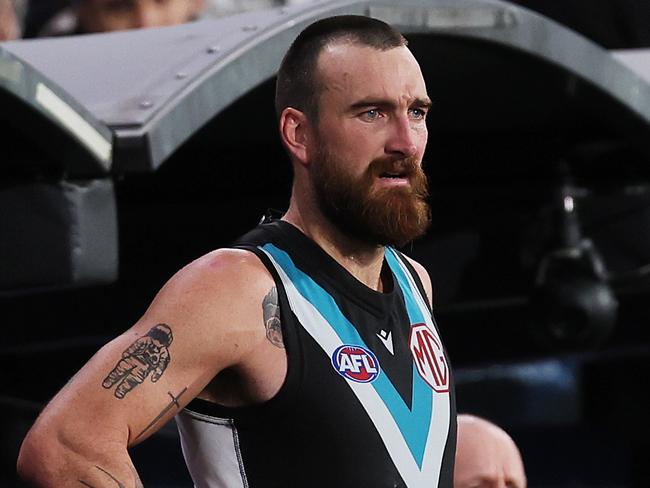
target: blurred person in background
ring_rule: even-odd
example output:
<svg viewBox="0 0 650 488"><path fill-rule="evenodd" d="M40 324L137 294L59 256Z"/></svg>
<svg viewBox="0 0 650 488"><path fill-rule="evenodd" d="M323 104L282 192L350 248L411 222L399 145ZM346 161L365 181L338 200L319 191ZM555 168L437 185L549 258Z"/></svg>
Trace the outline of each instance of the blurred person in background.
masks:
<svg viewBox="0 0 650 488"><path fill-rule="evenodd" d="M204 8L205 0L78 0L73 2L71 6L58 13L44 27L38 36L42 37L57 36L89 33L119 31L129 29L168 26L184 23L199 18Z"/></svg>
<svg viewBox="0 0 650 488"><path fill-rule="evenodd" d="M202 18L214 18L254 10L302 3L307 0L73 0L68 7L63 9L49 20L39 31L39 37L57 36L99 32L106 32L130 29L175 25Z"/></svg>
<svg viewBox="0 0 650 488"><path fill-rule="evenodd" d="M21 37L22 29L22 22L25 6L25 0L0 0L0 42L5 41L14 40Z"/></svg>
<svg viewBox="0 0 650 488"><path fill-rule="evenodd" d="M276 7L292 5L306 2L308 0L214 0L206 2L205 17L219 17L236 14L247 11L265 9Z"/></svg>
<svg viewBox="0 0 650 488"><path fill-rule="evenodd" d="M457 417L457 445L454 475L454 488L526 488L527 482L523 462L518 448L513 440L503 429L488 421L472 415L463 414Z"/></svg>

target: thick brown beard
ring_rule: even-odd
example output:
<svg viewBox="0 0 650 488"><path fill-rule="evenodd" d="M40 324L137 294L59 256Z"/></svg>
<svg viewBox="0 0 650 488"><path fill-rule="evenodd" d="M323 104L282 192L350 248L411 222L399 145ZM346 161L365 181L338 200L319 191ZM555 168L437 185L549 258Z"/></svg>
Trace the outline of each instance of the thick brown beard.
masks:
<svg viewBox="0 0 650 488"><path fill-rule="evenodd" d="M401 246L425 233L430 223L430 210L427 202L428 192L427 177L415 158L396 159L385 158L372 161L363 176L356 180L351 179L348 173L344 170L346 163L336 159L321 148L317 153L312 165L312 182L320 209L331 222L349 236L364 243L375 245ZM409 178L410 186L377 189L375 185L379 175L389 172L402 172Z"/></svg>

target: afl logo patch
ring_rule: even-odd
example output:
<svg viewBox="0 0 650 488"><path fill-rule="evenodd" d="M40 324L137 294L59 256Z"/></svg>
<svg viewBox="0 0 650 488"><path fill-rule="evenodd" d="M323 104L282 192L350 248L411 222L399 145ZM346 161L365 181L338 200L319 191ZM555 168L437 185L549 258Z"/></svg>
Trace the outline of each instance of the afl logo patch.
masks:
<svg viewBox="0 0 650 488"><path fill-rule="evenodd" d="M369 350L361 346L349 345L342 345L335 350L332 356L332 364L335 369L341 376L358 383L369 383L376 379L380 371L379 363L375 355Z"/></svg>
<svg viewBox="0 0 650 488"><path fill-rule="evenodd" d="M449 391L449 371L440 339L435 332L426 325L422 323L413 325L412 324L409 342L414 361L419 374L430 387L436 392L443 393Z"/></svg>

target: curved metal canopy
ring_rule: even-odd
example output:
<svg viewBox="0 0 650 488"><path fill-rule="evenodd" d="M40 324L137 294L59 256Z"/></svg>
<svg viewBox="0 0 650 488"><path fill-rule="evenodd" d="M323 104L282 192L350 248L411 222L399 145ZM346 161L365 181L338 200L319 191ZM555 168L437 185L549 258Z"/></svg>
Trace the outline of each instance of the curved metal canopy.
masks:
<svg viewBox="0 0 650 488"><path fill-rule="evenodd" d="M0 120L18 127L25 133L29 133L29 143L40 144L45 152L53 146L64 151L59 156L67 161L67 166L84 174L95 174L108 171L112 163L112 154L113 134L109 127L100 121L79 101L75 99L74 90L63 88L52 81L40 67L35 68L25 59L13 54L10 49L18 43L8 43L0 46ZM2 132L0 139L4 145L14 143L6 139L13 136ZM61 132L67 136L65 141L52 142Z"/></svg>
<svg viewBox="0 0 650 488"><path fill-rule="evenodd" d="M320 18L342 14L362 14L385 20L406 34L442 37L484 43L535 58L586 81L631 115L644 130L650 130L650 84L604 50L577 34L531 11L496 0L425 0L325 1L316 0L293 6L253 12L230 17L165 28L6 43L0 46L0 85L50 117L54 114L42 106L43 91L67 107L69 130L100 159L105 159L107 150L112 152L112 171L155 170L191 136L237 99L274 76L284 53L295 36L307 25ZM91 138L94 142L88 143L88 128L93 129ZM11 73L23 73L13 81ZM113 142L106 128L113 133Z"/></svg>

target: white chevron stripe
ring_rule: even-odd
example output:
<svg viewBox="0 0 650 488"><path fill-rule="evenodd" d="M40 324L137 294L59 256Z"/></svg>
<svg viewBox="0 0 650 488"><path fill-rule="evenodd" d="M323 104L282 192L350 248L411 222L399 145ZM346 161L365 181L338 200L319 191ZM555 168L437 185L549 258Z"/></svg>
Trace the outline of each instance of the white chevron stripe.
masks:
<svg viewBox="0 0 650 488"><path fill-rule="evenodd" d="M370 383L356 383L348 381L349 385L376 427L395 465L409 488L431 488L437 481L439 474L442 455L437 461L437 470L430 471L430 467L436 464L432 458L436 450L425 449L425 462L421 472L407 444L390 412L379 395ZM336 348L340 346L342 342L332 327L314 306L300 294L282 268L267 251L263 250L267 255L276 269L282 281L292 310L304 328L321 347L330 358ZM437 426L432 420L432 427L436 428L434 436L440 436ZM446 429L444 435L446 440Z"/></svg>
<svg viewBox="0 0 650 488"><path fill-rule="evenodd" d="M445 448L449 431L450 411L450 396L447 392L443 394L434 394L434 400L431 419L429 438L425 448L424 461L422 465L423 472L430 472L435 473L435 478L436 482L439 480L440 472ZM425 299L421 294L410 272L403 263L400 257L396 255L396 260L406 276L410 286L412 294L415 298L425 320L427 325L436 339L442 344L433 322L430 311L426 304Z"/></svg>

